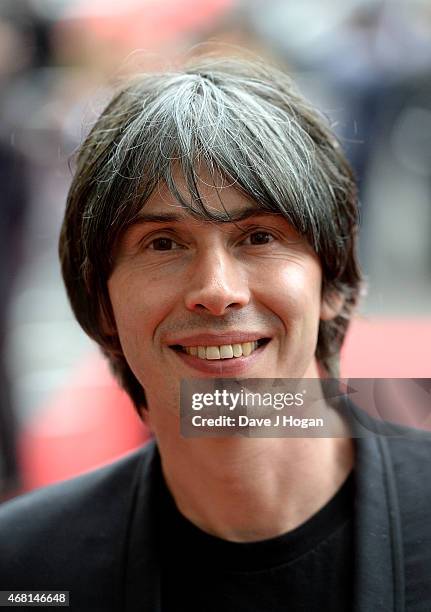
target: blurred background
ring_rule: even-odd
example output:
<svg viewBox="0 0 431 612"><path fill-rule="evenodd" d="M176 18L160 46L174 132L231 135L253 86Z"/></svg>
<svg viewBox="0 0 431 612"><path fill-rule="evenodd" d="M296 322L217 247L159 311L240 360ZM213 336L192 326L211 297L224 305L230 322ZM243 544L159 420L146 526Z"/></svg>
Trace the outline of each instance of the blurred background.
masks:
<svg viewBox="0 0 431 612"><path fill-rule="evenodd" d="M159 70L179 63L195 44L225 54L238 46L270 60L293 75L304 93L331 119L355 170L360 186L361 216L360 258L368 280L368 291L345 347L342 372L346 376L430 376L431 312L431 5L430 0L121 0L0 0L0 185L2 218L0 240L0 492L0 499L85 470L135 447L148 437L125 396L114 384L95 346L88 340L73 319L61 281L57 253L58 235L73 167L71 156L108 99L117 79L138 70Z"/></svg>

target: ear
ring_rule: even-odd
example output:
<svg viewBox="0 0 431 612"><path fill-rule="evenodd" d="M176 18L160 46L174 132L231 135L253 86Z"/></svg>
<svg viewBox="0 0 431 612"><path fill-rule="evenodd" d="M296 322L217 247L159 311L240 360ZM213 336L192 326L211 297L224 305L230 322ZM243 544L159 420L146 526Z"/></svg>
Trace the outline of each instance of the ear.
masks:
<svg viewBox="0 0 431 612"><path fill-rule="evenodd" d="M320 313L320 320L329 321L335 319L341 312L343 308L345 302L345 298L339 291L334 290L326 293L322 297Z"/></svg>

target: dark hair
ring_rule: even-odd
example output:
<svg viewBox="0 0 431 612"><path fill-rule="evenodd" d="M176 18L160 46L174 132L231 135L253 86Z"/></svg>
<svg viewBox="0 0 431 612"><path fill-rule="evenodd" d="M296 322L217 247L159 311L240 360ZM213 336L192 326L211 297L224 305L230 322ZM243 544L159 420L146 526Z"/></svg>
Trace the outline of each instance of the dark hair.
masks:
<svg viewBox="0 0 431 612"><path fill-rule="evenodd" d="M333 376L338 375L338 357L353 308L357 302L361 284L361 275L355 255L358 218L356 184L342 150L326 121L296 90L289 77L268 65L239 59L213 58L208 56L194 61L181 70L157 74L144 74L136 77L117 93L99 118L79 151L76 172L70 188L60 239L60 255L64 280L73 311L85 332L100 345L116 374L138 409L145 405L145 393L125 359L117 336L107 285L114 263L115 247L126 228L131 225L147 199L160 182L165 182L180 204L196 215L208 219L217 219L217 215L209 211L199 193L199 169L203 166L214 177L221 176L251 197L262 209L283 214L299 232L307 237L320 259L323 271L323 291L326 296L339 292L345 298L342 312L333 320L320 322L316 359ZM174 182L179 169L183 175L190 194L186 198Z"/></svg>

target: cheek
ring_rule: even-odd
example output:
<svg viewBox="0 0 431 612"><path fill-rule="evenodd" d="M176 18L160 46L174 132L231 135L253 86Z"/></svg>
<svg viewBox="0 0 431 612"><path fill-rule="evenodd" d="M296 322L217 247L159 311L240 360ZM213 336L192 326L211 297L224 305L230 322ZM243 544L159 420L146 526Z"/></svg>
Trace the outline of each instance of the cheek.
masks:
<svg viewBox="0 0 431 612"><path fill-rule="evenodd" d="M300 322L306 323L313 322L318 326L320 314L321 296L321 274L319 265L312 261L307 264L292 266L287 266L271 276L273 280L272 287L268 304L283 320L287 327L297 327Z"/></svg>
<svg viewBox="0 0 431 612"><path fill-rule="evenodd" d="M172 284L168 285L155 279L142 278L137 270L135 274L113 274L108 283L108 289L121 341L124 335L129 341L133 332L136 336L136 340L141 342L152 338L156 332L159 324L169 311L175 298Z"/></svg>
<svg viewBox="0 0 431 612"><path fill-rule="evenodd" d="M158 312L149 301L150 292L146 297L141 285L130 275L125 276L114 272L107 284L121 346L126 358L135 374L138 375L141 368L139 362L140 350L152 335L151 328L156 323L151 320L151 313Z"/></svg>

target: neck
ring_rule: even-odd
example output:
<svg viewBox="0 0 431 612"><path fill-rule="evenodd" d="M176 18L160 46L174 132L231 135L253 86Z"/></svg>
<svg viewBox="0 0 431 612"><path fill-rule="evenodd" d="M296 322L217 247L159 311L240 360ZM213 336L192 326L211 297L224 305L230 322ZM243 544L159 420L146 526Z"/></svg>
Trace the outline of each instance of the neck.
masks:
<svg viewBox="0 0 431 612"><path fill-rule="evenodd" d="M307 520L329 501L340 487L353 467L353 444L350 438L218 438L185 439L176 437L169 440L168 436L158 440L161 453L164 476L180 512L196 525L208 533L232 541L254 541L271 538L291 530Z"/></svg>

